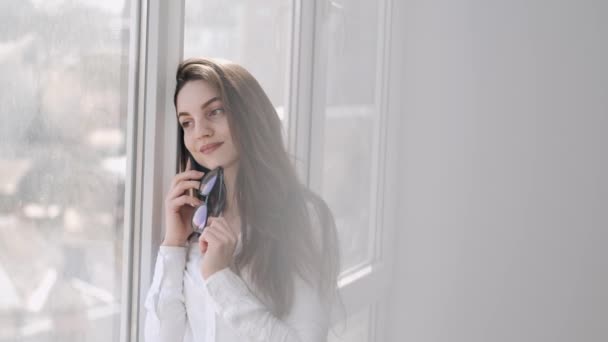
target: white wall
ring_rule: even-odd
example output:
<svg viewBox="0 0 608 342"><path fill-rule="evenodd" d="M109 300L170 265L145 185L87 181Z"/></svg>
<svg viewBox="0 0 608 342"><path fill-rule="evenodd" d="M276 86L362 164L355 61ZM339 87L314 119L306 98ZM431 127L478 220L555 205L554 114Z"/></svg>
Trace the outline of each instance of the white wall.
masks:
<svg viewBox="0 0 608 342"><path fill-rule="evenodd" d="M396 275L391 294L390 341L608 341L608 1L576 0L409 0L395 2L405 26L401 39L404 45L401 132L401 225L398 229Z"/></svg>

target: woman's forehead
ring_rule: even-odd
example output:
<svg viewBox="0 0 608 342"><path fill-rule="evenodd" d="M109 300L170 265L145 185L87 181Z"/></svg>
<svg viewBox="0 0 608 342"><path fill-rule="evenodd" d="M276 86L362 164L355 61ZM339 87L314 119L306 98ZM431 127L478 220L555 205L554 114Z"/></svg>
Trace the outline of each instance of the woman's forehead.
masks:
<svg viewBox="0 0 608 342"><path fill-rule="evenodd" d="M199 80L192 81L188 81L179 92L177 98L177 107L187 109L199 108L207 103L214 98L219 99L221 98L218 90L207 81Z"/></svg>

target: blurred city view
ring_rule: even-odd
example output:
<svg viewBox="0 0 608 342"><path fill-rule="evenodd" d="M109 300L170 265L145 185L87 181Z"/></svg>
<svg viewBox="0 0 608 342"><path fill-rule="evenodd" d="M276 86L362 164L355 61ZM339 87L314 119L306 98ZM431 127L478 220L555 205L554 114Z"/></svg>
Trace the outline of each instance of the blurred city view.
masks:
<svg viewBox="0 0 608 342"><path fill-rule="evenodd" d="M0 10L3 24L0 33L0 172L0 341L118 341L122 262L126 125L128 40L131 21L128 15L128 1L1 1Z"/></svg>
<svg viewBox="0 0 608 342"><path fill-rule="evenodd" d="M134 69L129 63L130 32L137 23L129 1L54 0L0 1L0 116L0 341L119 341L120 309L122 288L125 184L127 131L128 75ZM322 140L322 178L322 194L334 213L338 227L344 271L372 258L373 232L374 161L378 158L376 127L378 118L377 49L378 40L377 3L361 1L332 1L328 12L326 29L328 45L324 78L325 106L321 132L312 132L311 140ZM294 2L278 0L200 1L186 0L184 44L184 57L207 56L234 60L249 69L267 91L286 126L291 114L286 112L289 78ZM369 312L359 314L349 341L366 337Z"/></svg>

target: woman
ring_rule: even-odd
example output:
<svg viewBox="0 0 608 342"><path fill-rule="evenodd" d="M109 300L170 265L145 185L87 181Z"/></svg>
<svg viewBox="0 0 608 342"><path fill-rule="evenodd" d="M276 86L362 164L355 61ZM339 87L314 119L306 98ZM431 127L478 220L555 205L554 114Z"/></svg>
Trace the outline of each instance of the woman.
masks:
<svg viewBox="0 0 608 342"><path fill-rule="evenodd" d="M280 121L270 100L250 73L234 63L204 59L189 59L179 65L174 99L180 130L179 169L165 198L166 232L158 254L153 281L146 300L146 341L326 341L331 304L335 298L338 263L335 223L327 205L300 183L283 144ZM191 221L194 210L202 201L187 192L200 189L202 175L219 167L223 168L226 193L225 207L220 217L210 217L200 237L192 239Z"/></svg>

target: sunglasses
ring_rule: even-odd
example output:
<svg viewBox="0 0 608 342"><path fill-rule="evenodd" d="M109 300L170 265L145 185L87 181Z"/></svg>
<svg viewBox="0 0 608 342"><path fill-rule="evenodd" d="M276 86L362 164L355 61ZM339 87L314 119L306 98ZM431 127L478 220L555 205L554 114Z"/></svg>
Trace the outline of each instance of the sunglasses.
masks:
<svg viewBox="0 0 608 342"><path fill-rule="evenodd" d="M203 175L197 194L198 198L203 201L195 210L192 219L192 226L193 232L189 238L200 236L205 228L209 217L216 217L220 215L224 209L226 202L226 190L224 180L223 168L219 167Z"/></svg>

